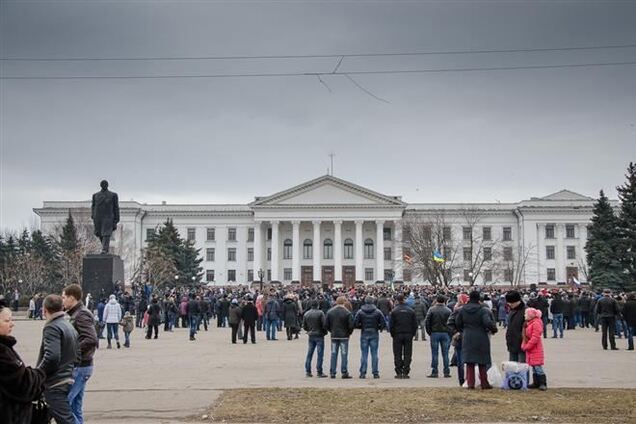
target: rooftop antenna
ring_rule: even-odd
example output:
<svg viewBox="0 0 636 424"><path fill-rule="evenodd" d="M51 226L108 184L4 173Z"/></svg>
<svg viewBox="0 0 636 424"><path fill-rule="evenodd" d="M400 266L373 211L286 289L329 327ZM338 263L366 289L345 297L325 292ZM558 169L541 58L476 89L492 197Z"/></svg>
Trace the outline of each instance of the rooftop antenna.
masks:
<svg viewBox="0 0 636 424"><path fill-rule="evenodd" d="M331 166L330 167L330 175L333 176L334 168L334 161L335 153L332 152L329 154Z"/></svg>

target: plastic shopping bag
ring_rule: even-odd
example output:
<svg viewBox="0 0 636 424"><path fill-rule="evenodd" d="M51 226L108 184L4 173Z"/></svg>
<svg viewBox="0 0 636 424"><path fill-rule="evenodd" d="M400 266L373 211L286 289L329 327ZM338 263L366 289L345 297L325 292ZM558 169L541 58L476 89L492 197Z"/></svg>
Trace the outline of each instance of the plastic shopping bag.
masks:
<svg viewBox="0 0 636 424"><path fill-rule="evenodd" d="M487 377L489 384L493 387L501 388L503 383L503 378L500 371L499 371L498 367L494 366L492 366L488 369L487 373Z"/></svg>

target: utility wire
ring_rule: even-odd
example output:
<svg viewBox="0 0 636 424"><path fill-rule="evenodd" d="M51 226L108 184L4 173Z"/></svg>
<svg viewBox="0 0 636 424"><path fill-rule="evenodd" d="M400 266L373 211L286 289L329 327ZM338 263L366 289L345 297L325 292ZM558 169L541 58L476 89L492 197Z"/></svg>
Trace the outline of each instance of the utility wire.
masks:
<svg viewBox="0 0 636 424"><path fill-rule="evenodd" d="M55 58L17 57L0 58L0 61L15 61L62 62L85 61L174 61L197 60L241 60L264 59L294 59L317 58L339 58L372 57L411 56L438 55L488 54L497 53L529 53L536 52L569 51L636 48L636 44L618 44L616 45L576 46L565 47L543 48L499 49L457 50L411 52L368 53L330 54L290 55L259 55L251 56L247 55L227 56L185 56L181 57L171 56L143 57L77 57Z"/></svg>
<svg viewBox="0 0 636 424"><path fill-rule="evenodd" d="M150 75L92 75L42 76L0 76L0 80L61 80L84 79L178 79L229 78L274 77L316 76L339 75L366 75L399 74L438 73L463 72L511 71L518 70L561 69L636 65L636 61L625 61L621 62L612 62L590 63L543 65L507 66L426 69L369 70L338 72L309 72L255 73L197 74L199 75L178 74Z"/></svg>

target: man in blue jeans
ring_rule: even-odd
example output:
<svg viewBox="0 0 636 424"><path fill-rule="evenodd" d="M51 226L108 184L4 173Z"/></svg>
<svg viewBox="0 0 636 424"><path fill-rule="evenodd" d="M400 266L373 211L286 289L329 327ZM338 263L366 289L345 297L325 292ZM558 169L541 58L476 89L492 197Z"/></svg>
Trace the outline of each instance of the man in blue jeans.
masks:
<svg viewBox="0 0 636 424"><path fill-rule="evenodd" d="M323 372L324 344L324 337L327 333L326 326L326 319L325 315L318 307L318 302L312 299L309 304L310 308L303 316L302 328L308 333L309 338L308 345L308 349L305 362L305 371L307 377L312 377L311 369L311 365L314 353L317 349L317 361L316 368L318 377L321 378L327 377Z"/></svg>
<svg viewBox="0 0 636 424"><path fill-rule="evenodd" d="M278 326L279 316L281 309L276 297L275 293L273 289L265 306L264 314L264 318L266 337L267 340L276 340L276 331Z"/></svg>
<svg viewBox="0 0 636 424"><path fill-rule="evenodd" d="M440 346L442 351L443 369L444 377L448 378L451 377L450 372L449 358L450 340L450 330L448 326L448 319L451 315L451 311L446 305L446 299L444 295L437 295L436 302L428 311L425 320L426 331L430 335L432 356L431 365L431 374L426 377L437 378L438 374L439 352Z"/></svg>
<svg viewBox="0 0 636 424"><path fill-rule="evenodd" d="M550 305L550 313L552 313L553 319L552 317L553 338L557 338L557 330L559 333L561 338L563 338L564 326L564 320L563 316L564 304L559 293L555 293L554 297Z"/></svg>
<svg viewBox="0 0 636 424"><path fill-rule="evenodd" d="M351 377L348 372L348 350L349 338L353 330L353 317L350 311L344 305L347 299L343 296L339 296L336 301L336 305L329 310L326 316L326 328L331 334L331 353L330 374L331 378L335 378L336 374L338 354L340 351L341 361L341 374L343 379L350 379Z"/></svg>
<svg viewBox="0 0 636 424"><path fill-rule="evenodd" d="M364 300L364 304L355 316L354 323L354 327L361 329L360 339L361 355L361 361L359 378L365 379L368 366L368 355L370 350L371 356L373 377L376 379L380 378L379 374L378 359L379 331L383 330L386 326L386 322L383 314L374 304L375 299L368 295Z"/></svg>
<svg viewBox="0 0 636 424"><path fill-rule="evenodd" d="M71 284L64 288L62 294L62 301L66 312L70 317L70 321L78 334L78 342L80 350L80 355L79 362L75 365L72 376L74 381L68 395L68 399L75 424L81 424L84 422L82 409L83 405L83 398L86 385L92 374L93 370L93 358L98 342L95 326L95 322L93 314L84 306L81 300L83 296L81 287L76 284Z"/></svg>
<svg viewBox="0 0 636 424"><path fill-rule="evenodd" d="M622 314L627 326L628 334L627 332L628 346L627 350L634 351L634 344L633 339L635 335L636 329L636 292L632 292L627 295L627 299L622 309Z"/></svg>

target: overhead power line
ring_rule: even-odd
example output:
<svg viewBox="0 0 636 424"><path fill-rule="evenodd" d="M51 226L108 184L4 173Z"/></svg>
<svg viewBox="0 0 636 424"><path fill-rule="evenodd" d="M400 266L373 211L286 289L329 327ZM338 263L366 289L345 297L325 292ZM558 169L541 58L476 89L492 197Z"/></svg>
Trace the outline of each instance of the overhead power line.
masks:
<svg viewBox="0 0 636 424"><path fill-rule="evenodd" d="M327 54L292 55L247 55L225 56L182 56L132 57L68 57L58 58L18 57L0 58L0 61L14 61L62 62L85 61L175 61L198 60L245 60L268 59L297 59L320 58L340 58L373 57L410 56L444 55L484 54L507 53L530 53L537 52L570 51L636 48L636 44L620 44L616 45L577 46L563 47L535 48L503 49L450 50L436 51L411 52L363 53Z"/></svg>
<svg viewBox="0 0 636 424"><path fill-rule="evenodd" d="M340 75L348 76L355 75L407 74L466 72L507 71L522 70L555 69L575 68L602 67L636 65L636 61L624 61L620 62L583 63L575 64L534 65L516 66L476 67L454 68L422 69L369 70L333 72L301 72L261 73L236 73L214 74L197 74L193 75L185 74L133 75L101 75L33 76L0 76L1 80L51 80L96 79L187 79L220 78L247 78L270 77L321 76Z"/></svg>

